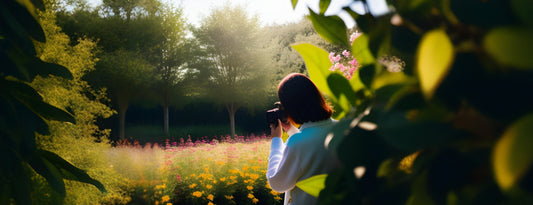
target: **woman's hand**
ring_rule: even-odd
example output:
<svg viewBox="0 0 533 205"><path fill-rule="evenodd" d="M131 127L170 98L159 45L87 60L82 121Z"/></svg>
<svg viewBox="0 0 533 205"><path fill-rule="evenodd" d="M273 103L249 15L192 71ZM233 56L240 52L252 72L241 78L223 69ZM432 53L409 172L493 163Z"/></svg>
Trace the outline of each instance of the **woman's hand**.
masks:
<svg viewBox="0 0 533 205"><path fill-rule="evenodd" d="M282 124L279 119L278 119L276 124L270 124L271 132L271 136L274 137L281 137L283 133L282 128L282 126L279 126Z"/></svg>

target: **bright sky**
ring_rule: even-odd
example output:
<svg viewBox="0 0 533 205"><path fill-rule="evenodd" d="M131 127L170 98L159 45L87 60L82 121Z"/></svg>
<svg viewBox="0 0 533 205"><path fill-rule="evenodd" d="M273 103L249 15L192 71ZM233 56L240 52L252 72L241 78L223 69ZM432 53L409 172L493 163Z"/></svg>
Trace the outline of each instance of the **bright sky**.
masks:
<svg viewBox="0 0 533 205"><path fill-rule="evenodd" d="M185 14L189 22L198 26L202 18L203 17L208 15L211 8L225 4L229 2L235 5L242 5L247 8L251 15L258 15L263 25L278 24L283 24L297 22L309 13L307 7L309 7L316 12L318 11L318 4L319 0L299 0L296 9L292 9L291 0L206 0L162 0L171 2L184 8ZM345 22L348 27L353 27L355 23L346 12L342 11L342 7L349 6L354 10L362 13L363 10L360 4L352 2L354 0L333 0L326 14L327 15L339 15ZM368 2L372 13L379 15L388 11L384 0L369 0ZM97 4L102 0L88 0L93 4Z"/></svg>
<svg viewBox="0 0 533 205"><path fill-rule="evenodd" d="M316 12L318 11L318 0L299 0L299 1L295 9L292 9L291 0L233 0L229 1L221 0L168 0L184 7L185 14L191 23L198 25L203 16L207 15L212 7L216 7L229 2L235 5L236 4L245 6L252 15L258 15L263 25L278 24L283 24L293 22L297 22L309 13L307 7L309 7ZM345 22L348 27L353 27L355 23L346 12L342 11L342 7L349 6L356 11L363 12L361 5L353 2L353 0L333 0L326 14L327 15L339 15ZM382 14L386 12L387 8L384 0L370 0L369 2L371 10L376 14Z"/></svg>

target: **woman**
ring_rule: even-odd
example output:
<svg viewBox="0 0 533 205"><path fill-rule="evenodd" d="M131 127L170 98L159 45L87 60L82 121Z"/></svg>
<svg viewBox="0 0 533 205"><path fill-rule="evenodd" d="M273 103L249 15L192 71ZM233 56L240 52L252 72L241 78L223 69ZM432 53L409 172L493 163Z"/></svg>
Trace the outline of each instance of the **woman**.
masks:
<svg viewBox="0 0 533 205"><path fill-rule="evenodd" d="M340 164L334 154L325 149L324 143L325 139L331 128L336 123L331 118L333 111L312 81L306 76L301 74L293 73L285 77L278 86L278 96L284 112L287 116L289 123L281 123L278 119L278 124L270 124L272 137L271 148L267 173L267 179L273 190L280 192L285 192L285 204L317 204L318 199L306 193L295 186L297 182L313 176L327 173L340 166ZM282 134L282 127L290 136L285 144L281 138ZM292 124L301 125L299 130Z"/></svg>

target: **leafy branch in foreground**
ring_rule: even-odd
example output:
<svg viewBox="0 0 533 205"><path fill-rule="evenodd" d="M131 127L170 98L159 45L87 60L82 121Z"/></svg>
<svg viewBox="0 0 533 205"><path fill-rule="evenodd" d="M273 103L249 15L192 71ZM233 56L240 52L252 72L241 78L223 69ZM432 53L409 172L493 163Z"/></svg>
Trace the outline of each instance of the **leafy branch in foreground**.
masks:
<svg viewBox="0 0 533 205"><path fill-rule="evenodd" d="M45 36L42 28L36 19L35 8L44 10L44 5L42 1L26 1L24 6L17 1L1 1L0 6L1 13L0 20L0 59L2 59L0 85L0 107L2 115L0 119L0 151L1 159L0 178L2 182L0 198L0 204L9 204L13 202L17 204L32 204L32 185L31 180L32 170L44 177L55 192L57 203L61 203L66 194L65 185L62 179L68 179L92 184L102 191L106 191L103 185L89 176L83 171L54 153L36 148L35 133L44 134L49 134L48 126L45 120L61 121L75 123L75 119L70 113L44 102L42 97L35 89L28 85L37 75L45 77L52 75L69 79L73 77L69 70L62 66L44 62L38 58L33 41L46 42Z"/></svg>
<svg viewBox="0 0 533 205"><path fill-rule="evenodd" d="M532 6L527 0L495 1L424 0L418 1L388 1L390 12L376 16L367 11L360 14L348 7L344 8L356 22L363 34L349 46L346 27L340 18L310 11L309 17L318 33L331 43L350 48L353 56L361 65L349 81L337 72L329 72L328 52L309 43L292 46L304 57L310 77L335 106L336 116L340 121L326 140L326 147L335 151L345 167L329 173L326 179L306 181L304 189L319 194L319 201L323 204L514 204L533 203L533 161L531 150L533 143L532 133L533 99L531 92L533 85L533 62L528 55L533 47L533 34L531 12L525 11ZM330 1L321 0L321 11L326 11ZM366 8L367 1L355 0ZM292 1L293 8L298 1Z"/></svg>

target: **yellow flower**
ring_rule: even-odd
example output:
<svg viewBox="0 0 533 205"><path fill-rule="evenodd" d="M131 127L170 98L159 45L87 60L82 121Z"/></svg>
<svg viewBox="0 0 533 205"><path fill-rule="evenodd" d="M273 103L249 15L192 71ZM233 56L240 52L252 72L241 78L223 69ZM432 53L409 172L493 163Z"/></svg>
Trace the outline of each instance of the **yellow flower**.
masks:
<svg viewBox="0 0 533 205"><path fill-rule="evenodd" d="M212 194L210 194L206 197L211 201L213 201L214 197Z"/></svg>
<svg viewBox="0 0 533 205"><path fill-rule="evenodd" d="M202 192L196 191L192 194L192 195L199 198L200 197L202 196Z"/></svg>
<svg viewBox="0 0 533 205"><path fill-rule="evenodd" d="M251 193L249 193L248 196L248 198L252 199L256 197Z"/></svg>
<svg viewBox="0 0 533 205"><path fill-rule="evenodd" d="M165 189L166 188L166 184L161 184L163 185L156 185L156 189Z"/></svg>
<svg viewBox="0 0 533 205"><path fill-rule="evenodd" d="M212 187L213 186L209 184L207 185L206 186L207 189L211 189Z"/></svg>
<svg viewBox="0 0 533 205"><path fill-rule="evenodd" d="M225 195L225 198L229 200L233 199L234 197L231 195Z"/></svg>
<svg viewBox="0 0 533 205"><path fill-rule="evenodd" d="M224 182L226 179L226 177L224 177L219 179L221 180L219 181Z"/></svg>
<svg viewBox="0 0 533 205"><path fill-rule="evenodd" d="M270 193L273 195L277 195L280 194L280 193L273 190L272 189Z"/></svg>
<svg viewBox="0 0 533 205"><path fill-rule="evenodd" d="M196 175L195 174L191 174L190 177L195 177Z"/></svg>
<svg viewBox="0 0 533 205"><path fill-rule="evenodd" d="M166 195L162 197L162 201L163 203L170 200L170 197L167 195Z"/></svg>
<svg viewBox="0 0 533 205"><path fill-rule="evenodd" d="M165 205L174 205L172 203L168 203Z"/></svg>
<svg viewBox="0 0 533 205"><path fill-rule="evenodd" d="M215 205L211 202L209 202L208 205Z"/></svg>
<svg viewBox="0 0 533 205"><path fill-rule="evenodd" d="M252 189L253 191L253 186L247 186L247 189L251 191Z"/></svg>
<svg viewBox="0 0 533 205"><path fill-rule="evenodd" d="M191 188L191 189L195 187L197 185L194 183L190 185L189 184L189 188Z"/></svg>
<svg viewBox="0 0 533 205"><path fill-rule="evenodd" d="M253 198L253 203L256 204L259 200L257 198Z"/></svg>
<svg viewBox="0 0 533 205"><path fill-rule="evenodd" d="M249 175L250 179L251 179L255 181L256 180L259 178L259 175L255 174L251 174Z"/></svg>

